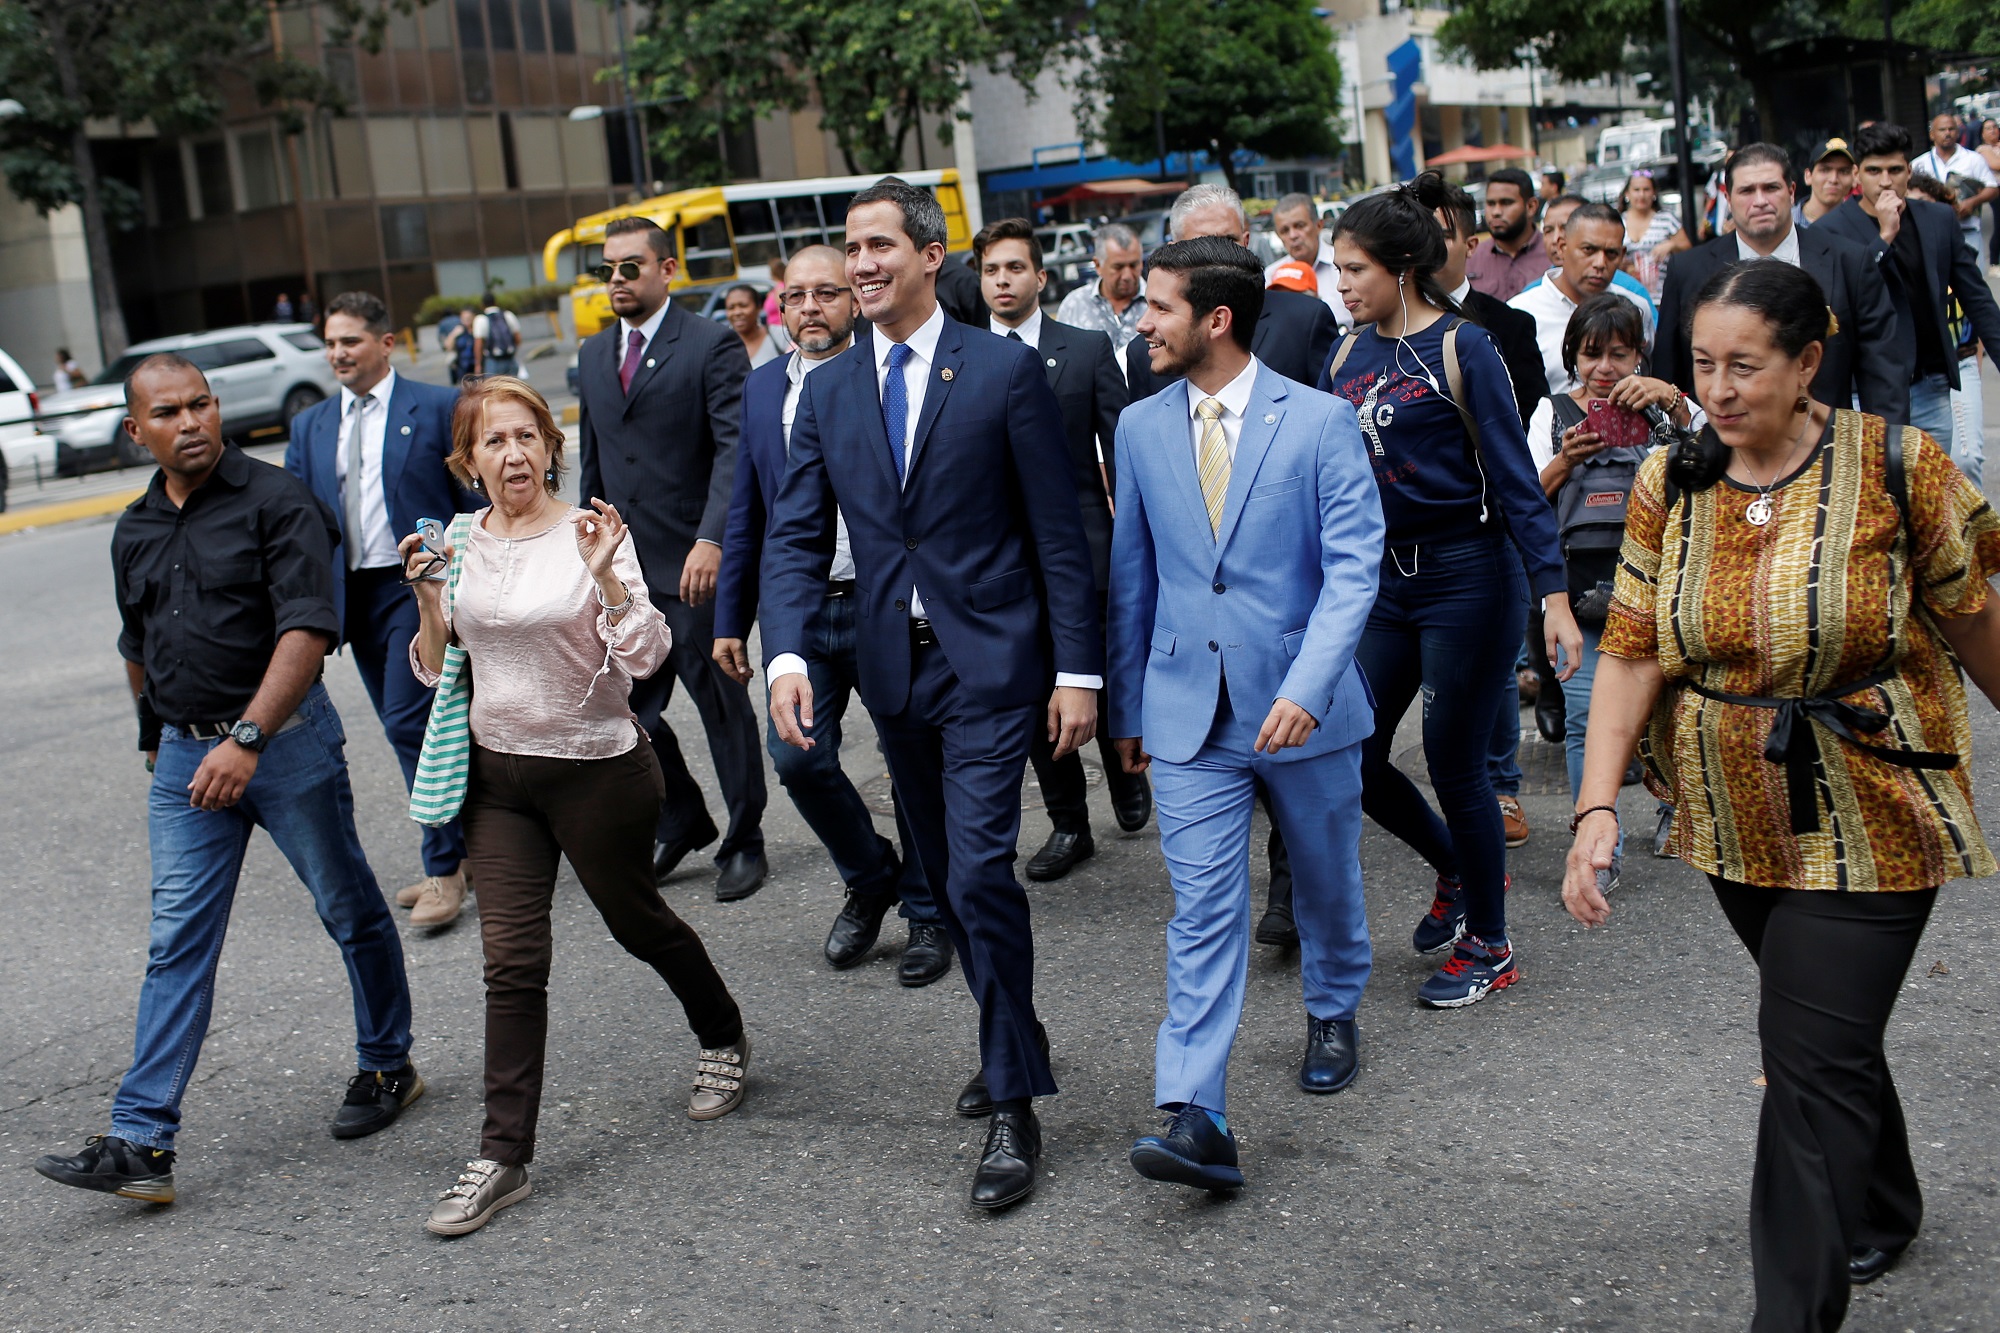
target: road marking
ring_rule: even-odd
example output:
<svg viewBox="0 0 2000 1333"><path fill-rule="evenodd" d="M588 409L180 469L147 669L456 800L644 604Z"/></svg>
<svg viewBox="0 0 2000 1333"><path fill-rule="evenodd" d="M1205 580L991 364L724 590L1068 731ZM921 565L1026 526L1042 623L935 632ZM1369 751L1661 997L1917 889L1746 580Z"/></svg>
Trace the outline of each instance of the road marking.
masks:
<svg viewBox="0 0 2000 1333"><path fill-rule="evenodd" d="M38 527L50 526L119 512L146 492L142 488L133 490L8 511L0 514L0 535Z"/></svg>

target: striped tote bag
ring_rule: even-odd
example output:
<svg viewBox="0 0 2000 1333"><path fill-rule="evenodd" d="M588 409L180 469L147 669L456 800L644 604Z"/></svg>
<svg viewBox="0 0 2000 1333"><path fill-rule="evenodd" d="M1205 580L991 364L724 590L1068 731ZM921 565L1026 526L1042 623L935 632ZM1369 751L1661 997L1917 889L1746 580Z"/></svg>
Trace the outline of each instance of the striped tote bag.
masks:
<svg viewBox="0 0 2000 1333"><path fill-rule="evenodd" d="M431 828L445 824L458 817L466 795L471 743L469 717L472 683L466 650L456 642L447 644L411 791L410 818ZM447 535L454 554L449 567L446 597L448 615L454 608L464 551L475 514L457 514Z"/></svg>

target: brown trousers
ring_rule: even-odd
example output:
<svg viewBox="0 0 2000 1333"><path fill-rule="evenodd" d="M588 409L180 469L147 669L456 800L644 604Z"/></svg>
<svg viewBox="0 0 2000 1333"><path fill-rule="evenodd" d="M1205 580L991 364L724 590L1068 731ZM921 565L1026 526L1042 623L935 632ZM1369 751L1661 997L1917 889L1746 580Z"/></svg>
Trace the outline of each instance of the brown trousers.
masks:
<svg viewBox="0 0 2000 1333"><path fill-rule="evenodd" d="M744 1033L740 1011L695 932L664 903L656 886L652 862L654 828L665 787L654 751L641 740L627 754L599 760L573 760L499 753L474 745L462 819L478 900L485 965L486 1008L485 1117L480 1155L507 1165L531 1162L542 1091L548 1023L547 987L552 957L551 907L559 857L566 856L617 943L658 972L680 1000L695 1036L705 1049L732 1046Z"/></svg>

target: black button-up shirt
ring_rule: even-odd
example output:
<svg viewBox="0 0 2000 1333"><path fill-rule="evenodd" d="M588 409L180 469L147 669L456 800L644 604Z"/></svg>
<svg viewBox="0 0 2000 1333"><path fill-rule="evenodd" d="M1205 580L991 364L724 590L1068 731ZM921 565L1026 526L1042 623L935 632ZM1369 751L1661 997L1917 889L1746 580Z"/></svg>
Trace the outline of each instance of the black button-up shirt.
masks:
<svg viewBox="0 0 2000 1333"><path fill-rule="evenodd" d="M144 667L143 711L174 724L229 722L240 718L260 686L281 635L296 628L323 632L330 649L338 633L330 558L338 534L333 519L303 483L279 468L252 459L230 445L209 478L178 510L167 497L162 473L119 519L112 544L116 592L123 624L118 643L121 656Z"/></svg>

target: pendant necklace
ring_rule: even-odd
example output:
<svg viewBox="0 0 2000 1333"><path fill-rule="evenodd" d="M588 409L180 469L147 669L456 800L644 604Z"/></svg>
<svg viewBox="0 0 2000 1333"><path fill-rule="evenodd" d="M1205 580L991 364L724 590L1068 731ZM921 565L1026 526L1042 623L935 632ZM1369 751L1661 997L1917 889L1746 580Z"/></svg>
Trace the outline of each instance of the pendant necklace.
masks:
<svg viewBox="0 0 2000 1333"><path fill-rule="evenodd" d="M1759 528L1766 526L1772 518L1774 507L1770 498L1770 491L1786 473L1786 467L1792 455L1788 452L1786 458L1780 465L1769 484L1759 484L1752 478L1752 484L1757 487L1758 495L1746 508L1744 516L1747 523ZM1795 450L1800 439L1810 432L1812 423L1811 413L1808 413L1804 428L1791 446Z"/></svg>

